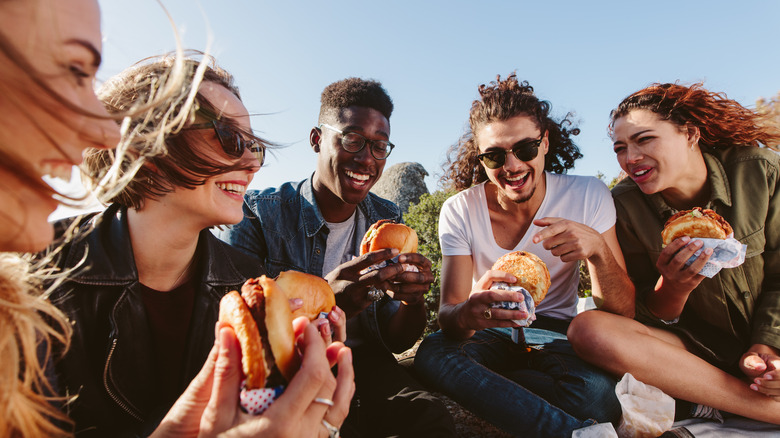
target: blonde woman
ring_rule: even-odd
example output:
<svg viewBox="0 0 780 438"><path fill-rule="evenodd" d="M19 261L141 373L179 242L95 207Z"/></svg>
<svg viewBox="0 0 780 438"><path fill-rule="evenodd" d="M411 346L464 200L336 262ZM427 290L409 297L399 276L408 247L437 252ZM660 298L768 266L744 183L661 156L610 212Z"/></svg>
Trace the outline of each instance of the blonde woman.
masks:
<svg viewBox="0 0 780 438"><path fill-rule="evenodd" d="M53 231L47 219L62 197L40 179L45 175L68 175L72 165L80 163L83 149L90 147L113 147L119 140L119 126L110 119L95 95L92 83L100 63L101 43L99 9L95 0L0 0L0 143L0 251L39 251L51 242ZM239 355L232 330L222 327L219 338L201 371L167 416L157 433L182 436L213 435L229 429L236 435L267 432L266 436L279 432L327 436L329 432L322 422L326 413L337 426L351 396L351 364L349 351L334 344L327 351L332 363L338 359L340 373L338 383L330 373L324 345L313 326L297 323L297 331L304 334L299 343L304 351L303 367L280 402L259 419L251 419L242 415L235 404L219 402L236 398ZM3 358L0 377L0 436L45 436L68 435L60 427L67 419L48 402L49 391L37 349L50 344L52 339L67 343L70 333L64 317L42 297L30 279L29 266L13 255L5 253L0 256L0 354ZM328 392L335 401L333 408L312 401ZM333 395L337 388L343 388L343 396Z"/></svg>

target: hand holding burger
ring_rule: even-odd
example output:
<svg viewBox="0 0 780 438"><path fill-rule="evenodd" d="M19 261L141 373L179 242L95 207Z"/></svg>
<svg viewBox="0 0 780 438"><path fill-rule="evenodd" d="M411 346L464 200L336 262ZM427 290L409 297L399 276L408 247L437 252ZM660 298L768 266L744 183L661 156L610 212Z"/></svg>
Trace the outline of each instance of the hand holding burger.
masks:
<svg viewBox="0 0 780 438"><path fill-rule="evenodd" d="M317 325L327 344L334 340L344 342L346 338L346 320L345 313L337 306L334 293L327 281L320 277L302 272L289 270L281 272L276 279L277 285L283 289L290 300L299 299L302 306L292 311L293 318L304 316Z"/></svg>
<svg viewBox="0 0 780 438"><path fill-rule="evenodd" d="M224 322L232 327L240 343L242 355L242 366L246 381L245 385L248 390L263 388L269 383L279 385L292 378L299 366L294 353L293 319L288 298L282 289L271 279L265 276L247 280L242 287L242 292L233 291L223 296L220 302L219 321ZM270 383L268 380L276 370L278 374Z"/></svg>
<svg viewBox="0 0 780 438"><path fill-rule="evenodd" d="M663 246L666 246L679 237L687 236L691 238L704 238L725 239L729 237L733 234L732 228L724 218L711 209L703 209L699 207L694 207L693 209L681 211L669 218L666 222L662 231Z"/></svg>
<svg viewBox="0 0 780 438"><path fill-rule="evenodd" d="M362 239L360 253L363 255L389 248L397 249L399 253L398 257L371 267L367 270L380 269L397 262L403 267L403 271L391 280L391 285L388 289L394 299L399 300L407 304L418 303L422 301L422 295L429 289L434 277L430 271L430 262L423 256L417 254L418 244L417 232L409 226L390 220L380 220L371 226ZM369 297L373 300L379 300L384 293L379 289L375 287L369 292ZM406 275L406 273L414 273L423 275Z"/></svg>
<svg viewBox="0 0 780 438"><path fill-rule="evenodd" d="M514 283L494 283L493 288L524 291L524 302L504 301L492 303L493 308L498 308L524 311L530 315L524 320L516 320L515 322L521 325L527 325L535 319L534 313L536 308L545 297L551 285L550 275L545 263L537 256L531 253L523 251L514 251L504 255L497 260L491 269L509 273L517 279Z"/></svg>
<svg viewBox="0 0 780 438"><path fill-rule="evenodd" d="M385 219L377 222L370 227L364 236L361 242L360 254L362 255L371 252L389 248L395 248L399 250L399 254L410 253L416 253L418 246L418 238L415 230L403 224L390 220Z"/></svg>
<svg viewBox="0 0 780 438"><path fill-rule="evenodd" d="M711 278L724 268L732 268L743 264L747 247L733 237L733 229L724 218L712 210L695 207L693 209L678 212L667 220L661 233L663 250L656 261L656 266L659 272L670 285L680 285L674 289L688 293L697 286L703 277Z"/></svg>

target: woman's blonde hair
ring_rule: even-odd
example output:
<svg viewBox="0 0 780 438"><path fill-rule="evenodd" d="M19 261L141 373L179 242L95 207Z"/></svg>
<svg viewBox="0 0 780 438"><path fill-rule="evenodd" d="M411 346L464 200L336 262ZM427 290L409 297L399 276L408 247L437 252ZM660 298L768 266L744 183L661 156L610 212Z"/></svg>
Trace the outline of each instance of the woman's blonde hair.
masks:
<svg viewBox="0 0 780 438"><path fill-rule="evenodd" d="M48 300L30 274L30 263L17 255L9 253L0 253L0 355L4 364L0 369L0 436L65 436L69 435L55 422L68 422L67 418L51 401L56 398L47 378L45 364L51 359L54 342L67 346L72 330L64 317Z"/></svg>
<svg viewBox="0 0 780 438"><path fill-rule="evenodd" d="M0 252L0 356L3 362L0 372L0 437L13 436L70 436L70 421L57 406L67 401L58 397L47 376L48 366L54 358L52 351L67 350L72 329L65 315L49 302L42 285L53 282L52 289L70 273L42 269L51 258L54 251L34 264L16 253ZM155 92L146 100L138 103L123 113L110 116L119 120L125 119L123 137L118 155L126 153L128 144L139 135L163 138L165 131L185 125L205 66L196 66L194 74L180 61L172 64L168 73L155 84ZM105 118L78 107L49 86L24 55L0 31L0 56L7 61L2 68L7 71L16 70L15 81L0 81L0 96L7 97L7 90L48 96L68 109L90 117ZM17 177L26 185L48 197L55 196L61 203L73 206L84 206L85 197L60 193L44 182L28 162L22 156L23 147L8 141L0 146L0 169ZM96 185L103 192L117 192L133 177L131 172L110 172ZM127 132L129 118L147 112L150 121L159 123L156 127L143 132ZM149 141L149 149L142 154L162 154L166 144L162 141ZM53 149L61 150L56 139L47 134L44 126L37 126L45 136ZM0 180L0 190L13 194L16 190ZM172 101L178 102L181 113L175 110ZM183 55L181 44L177 41L178 52ZM13 235L17 230L3 230Z"/></svg>

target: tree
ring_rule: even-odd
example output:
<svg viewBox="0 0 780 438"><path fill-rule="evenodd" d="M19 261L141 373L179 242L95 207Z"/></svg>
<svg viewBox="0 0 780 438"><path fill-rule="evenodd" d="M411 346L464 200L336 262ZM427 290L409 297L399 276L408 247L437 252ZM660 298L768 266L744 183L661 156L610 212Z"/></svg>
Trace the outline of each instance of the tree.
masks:
<svg viewBox="0 0 780 438"><path fill-rule="evenodd" d="M760 114L767 116L767 122L780 129L780 91L776 96L768 100L763 98L758 99L756 103L756 111ZM773 145L776 147L780 145Z"/></svg>
<svg viewBox="0 0 780 438"><path fill-rule="evenodd" d="M432 269L435 279L429 291L425 296L425 302L428 315L428 321L426 329L426 335L439 329L437 320L440 296L441 250L438 237L438 223L441 207L445 200L457 192L440 190L433 193L422 195L418 203L410 205L408 211L404 215L404 222L417 232L419 241L418 251L432 262Z"/></svg>

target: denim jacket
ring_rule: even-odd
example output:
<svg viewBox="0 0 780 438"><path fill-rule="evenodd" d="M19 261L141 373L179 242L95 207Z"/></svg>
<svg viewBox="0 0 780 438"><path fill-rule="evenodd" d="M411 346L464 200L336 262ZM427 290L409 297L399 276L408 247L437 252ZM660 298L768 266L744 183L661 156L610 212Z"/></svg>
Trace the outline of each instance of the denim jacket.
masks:
<svg viewBox="0 0 780 438"><path fill-rule="evenodd" d="M296 183L288 182L277 188L271 188L261 191L248 191L245 196L244 218L240 223L218 233L220 238L241 250L260 259L271 277L285 270L295 270L323 277L326 273L322 272L329 230L315 199L311 178ZM381 300L371 304L362 312L348 321L348 329L351 334L360 333L358 338L351 336L346 343L353 347L367 341L378 341L387 348L383 336L389 319L399 309L399 303L386 296ZM363 236L371 224L381 219L392 219L401 222L400 208L395 204L370 193L358 206L361 213L356 229L356 236ZM355 254L359 253L360 238L356 240ZM354 324L359 324L358 330L353 330Z"/></svg>

